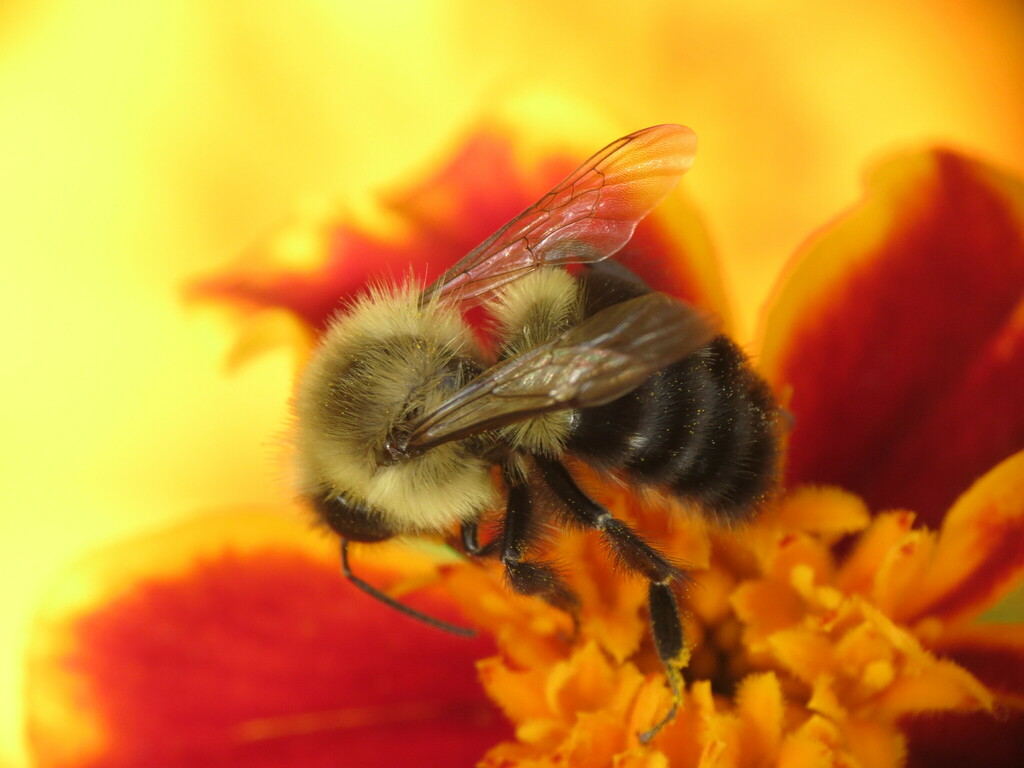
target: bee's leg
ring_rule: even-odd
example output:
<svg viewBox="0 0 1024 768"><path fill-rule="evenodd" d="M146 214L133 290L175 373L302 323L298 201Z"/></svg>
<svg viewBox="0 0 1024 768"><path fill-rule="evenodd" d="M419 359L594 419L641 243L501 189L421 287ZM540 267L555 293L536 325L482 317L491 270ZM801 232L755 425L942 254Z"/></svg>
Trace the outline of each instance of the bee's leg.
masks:
<svg viewBox="0 0 1024 768"><path fill-rule="evenodd" d="M688 658L685 646L679 609L672 587L675 582L685 580L685 575L645 541L627 524L613 517L608 509L589 498L578 486L568 471L560 462L535 455L535 460L547 485L563 503L572 521L599 532L616 559L624 568L641 575L649 581L649 606L653 637L658 654L664 666L673 697L672 706L664 718L639 737L645 743L655 736L674 717L682 698L682 670Z"/></svg>
<svg viewBox="0 0 1024 768"><path fill-rule="evenodd" d="M478 522L474 520L462 524L460 531L463 550L466 554L472 557L486 557L494 555L498 552L501 544L501 540L498 536L482 546L479 542L479 537Z"/></svg>
<svg viewBox="0 0 1024 768"><path fill-rule="evenodd" d="M344 576L355 586L375 599L404 614L428 625L454 634L466 637L475 637L475 630L451 624L424 613L395 599L354 574L349 563L348 550L349 539L341 538L340 542L341 563Z"/></svg>
<svg viewBox="0 0 1024 768"><path fill-rule="evenodd" d="M510 588L519 594L539 596L554 606L571 614L576 623L579 601L551 564L542 561L525 559L531 538L532 494L529 486L524 480L516 478L510 473L506 473L505 479L508 490L508 501L500 538L501 546L500 559L506 570L506 575Z"/></svg>
<svg viewBox="0 0 1024 768"><path fill-rule="evenodd" d="M460 530L462 546L467 555L474 556L479 556L481 549L479 542L478 522L474 521L463 523Z"/></svg>

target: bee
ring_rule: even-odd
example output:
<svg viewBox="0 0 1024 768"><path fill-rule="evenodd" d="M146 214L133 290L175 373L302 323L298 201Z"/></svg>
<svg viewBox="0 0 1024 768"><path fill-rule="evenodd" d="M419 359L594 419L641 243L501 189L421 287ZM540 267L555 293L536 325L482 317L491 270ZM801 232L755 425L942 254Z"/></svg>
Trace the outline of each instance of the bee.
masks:
<svg viewBox="0 0 1024 768"><path fill-rule="evenodd" d="M334 318L298 383L295 399L300 490L322 522L340 536L343 573L360 589L411 616L455 632L465 632L400 603L353 574L348 560L348 542L380 542L397 536L449 534L459 529L466 554L498 556L514 593L538 596L574 615L578 600L552 565L531 553L540 498L554 499L565 522L595 530L624 569L648 580L652 635L676 703L662 721L641 738L648 739L673 717L680 697L684 639L674 587L685 575L634 529L584 493L565 462L568 456L636 485L690 501L717 518L736 521L753 515L771 491L776 479L779 412L771 394L738 347L698 309L646 286L621 265L604 261L625 246L639 223L676 185L693 160L697 137L683 125L659 125L632 133L604 147L539 200L427 286L374 287ZM494 322L493 345L485 349L462 314L480 304ZM477 526L504 503L499 532L482 546ZM583 265L575 276L565 266Z"/></svg>

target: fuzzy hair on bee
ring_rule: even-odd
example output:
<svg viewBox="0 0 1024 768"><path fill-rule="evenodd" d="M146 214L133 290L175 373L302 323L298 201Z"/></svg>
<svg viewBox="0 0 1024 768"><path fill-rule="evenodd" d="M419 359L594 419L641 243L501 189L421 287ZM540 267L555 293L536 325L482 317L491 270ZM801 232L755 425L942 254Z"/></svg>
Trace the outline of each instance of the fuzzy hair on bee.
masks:
<svg viewBox="0 0 1024 768"><path fill-rule="evenodd" d="M295 401L301 491L311 499L329 495L361 502L370 522L382 529L411 534L440 533L479 516L481 508L492 508L497 500L488 463L459 442L447 443L406 462L385 461L386 438L399 432L420 414L432 412L482 368L482 353L470 330L454 307L435 301L419 306L419 290L408 286L391 290L377 286L366 293L349 310L332 322L298 384Z"/></svg>
<svg viewBox="0 0 1024 768"><path fill-rule="evenodd" d="M428 285L373 286L332 321L299 381L295 394L296 458L301 492L321 521L340 536L343 572L359 588L410 616L458 633L464 631L407 607L353 575L348 562L348 542L375 542L406 535L447 535L458 529L467 556L499 558L512 591L539 597L575 616L579 602L554 568L535 554L537 523L552 502L563 524L594 530L619 565L648 581L652 636L673 694L673 708L641 738L648 740L672 718L681 699L684 641L675 589L686 577L663 553L580 489L567 462L575 459L636 486L690 501L716 519L735 522L756 513L775 486L778 458L779 411L768 388L739 349L702 311L646 285L610 258L629 241L638 222L668 194L691 164L697 141L688 127L662 124L627 135L599 151L547 194ZM482 347L463 312L478 304L493 321L493 344ZM499 530L489 542L479 542L478 525L504 506ZM577 275L565 270L571 264L582 265Z"/></svg>
<svg viewBox="0 0 1024 768"><path fill-rule="evenodd" d="M501 341L498 359L512 359L554 338L578 323L582 309L581 295L577 281L563 269L546 267L504 287L488 306L497 326L497 336ZM529 454L539 454L556 458L562 455L572 427L573 414L572 410L561 410L535 416L527 420L515 422L501 428L501 436L504 441ZM521 475L526 471L517 463L516 469Z"/></svg>

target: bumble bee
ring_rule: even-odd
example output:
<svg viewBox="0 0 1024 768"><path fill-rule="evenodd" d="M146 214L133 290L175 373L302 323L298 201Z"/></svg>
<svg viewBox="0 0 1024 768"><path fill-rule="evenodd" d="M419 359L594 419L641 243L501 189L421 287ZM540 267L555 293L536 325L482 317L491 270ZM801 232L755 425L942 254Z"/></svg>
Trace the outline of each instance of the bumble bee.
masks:
<svg viewBox="0 0 1024 768"><path fill-rule="evenodd" d="M569 456L630 482L695 502L714 516L737 520L755 511L774 485L778 448L778 410L765 383L750 368L742 352L697 309L645 286L623 267L603 262L628 243L638 222L668 194L691 164L697 142L692 130L678 125L661 125L638 131L611 143L422 291L412 286L371 289L333 320L296 388L297 456L301 489L322 522L340 536L343 571L359 588L412 616L453 631L462 631L399 603L355 576L349 568L347 542L377 542L403 535L446 534L458 528L467 554L499 556L511 588L574 612L577 599L552 566L530 554L538 496L556 499L565 520L598 531L619 563L648 581L652 635L678 704L684 639L673 587L684 575L661 553L582 490L564 462ZM483 348L462 313L481 304L495 323L493 349ZM488 512L500 508L503 495L505 509L499 533L486 546L480 544L476 527ZM643 738L648 738L673 717L676 707ZM577 277L564 268L569 264L586 264ZM500 467L502 495L491 470Z"/></svg>

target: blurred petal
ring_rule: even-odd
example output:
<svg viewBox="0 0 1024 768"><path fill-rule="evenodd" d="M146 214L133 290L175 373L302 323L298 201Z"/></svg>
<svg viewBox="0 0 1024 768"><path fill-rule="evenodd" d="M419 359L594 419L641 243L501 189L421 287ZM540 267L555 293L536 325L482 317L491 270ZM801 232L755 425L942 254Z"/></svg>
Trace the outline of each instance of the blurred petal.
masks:
<svg viewBox="0 0 1024 768"><path fill-rule="evenodd" d="M573 154L555 141L548 141L545 150L522 151L526 141L521 129L492 118L466 137L452 157L428 178L378 200L377 221L324 207L284 228L258 253L248 255L242 265L196 283L190 290L191 297L221 301L252 311L264 308L284 308L314 329L322 330L343 299L361 291L369 281L408 278L428 282L534 202L587 157L588 150ZM673 194L637 227L636 234L617 259L658 289L710 308L726 323L728 312L707 233L692 207L679 193ZM297 242L302 244L302 260L313 266L291 267Z"/></svg>
<svg viewBox="0 0 1024 768"><path fill-rule="evenodd" d="M842 752L843 741L842 736L837 727L824 718L812 715L803 725L787 736L781 749L778 764L781 768L814 768L818 766L837 766L837 768L853 768L854 764L850 756Z"/></svg>
<svg viewBox="0 0 1024 768"><path fill-rule="evenodd" d="M781 501L777 510L773 510L774 520L783 530L798 530L835 537L860 531L868 527L871 520L870 514L863 500L853 494L837 488L805 486L794 490Z"/></svg>
<svg viewBox="0 0 1024 768"><path fill-rule="evenodd" d="M767 765L773 762L777 754L781 743L785 703L779 682L775 674L770 672L748 676L742 681L736 695L737 707L743 733L741 741L744 761L753 765Z"/></svg>
<svg viewBox="0 0 1024 768"><path fill-rule="evenodd" d="M866 768L901 768L905 765L906 753L906 740L896 728L869 720L849 719L843 723L844 735L852 753L860 765Z"/></svg>
<svg viewBox="0 0 1024 768"><path fill-rule="evenodd" d="M999 701L1010 704L1018 708L1024 708L1024 624L986 625L982 624L945 633L931 646L937 651L969 671L992 691L996 694Z"/></svg>
<svg viewBox="0 0 1024 768"><path fill-rule="evenodd" d="M877 579L879 563L883 562L892 550L900 544L908 534L914 522L914 515L909 512L894 512L875 515L870 526L855 543L851 552L844 560L837 575L837 586L844 591L853 593L872 594Z"/></svg>
<svg viewBox="0 0 1024 768"><path fill-rule="evenodd" d="M991 466L1024 446L1024 405L1019 382L1024 380L1024 191L1019 183L981 164L943 150L891 160L870 177L866 201L812 240L779 293L768 319L763 354L764 367L779 391L791 391L790 408L795 415L787 471L790 482L832 483L863 496L871 509L906 508L916 509L925 523L936 524L958 493Z"/></svg>
<svg viewBox="0 0 1024 768"><path fill-rule="evenodd" d="M297 523L270 516L239 515L203 520L159 535L122 544L91 559L65 579L37 625L28 688L31 739L40 766L233 766L334 766L340 754L357 765L470 765L509 731L477 683L473 660L493 647L484 639L468 641L407 620L355 589L341 577L333 553ZM416 580L416 554L404 553ZM373 579L373 562L357 565ZM445 613L435 600L428 610Z"/></svg>
<svg viewBox="0 0 1024 768"><path fill-rule="evenodd" d="M913 583L901 593L902 599L892 607L892 614L904 622L931 615L946 620L973 618L998 601L1019 584L1024 576L1024 451L1001 463L973 485L957 502L946 516L938 540L928 561L919 565Z"/></svg>
<svg viewBox="0 0 1024 768"><path fill-rule="evenodd" d="M988 713L946 713L924 714L906 718L900 723L908 742L908 755L907 768L962 768L966 766L983 766L987 768L1019 768L1024 750L1024 711L1007 711L994 717Z"/></svg>

